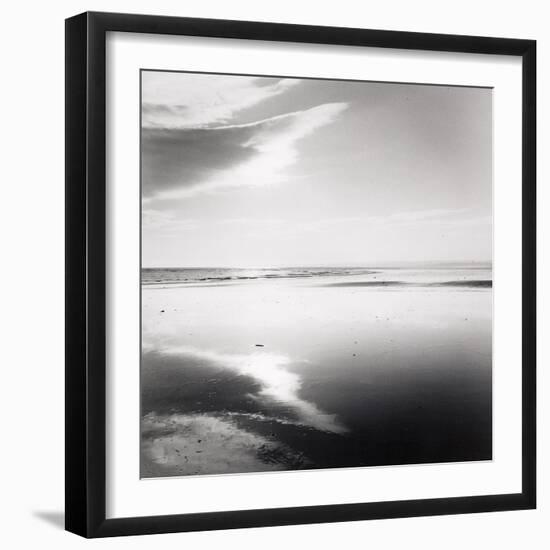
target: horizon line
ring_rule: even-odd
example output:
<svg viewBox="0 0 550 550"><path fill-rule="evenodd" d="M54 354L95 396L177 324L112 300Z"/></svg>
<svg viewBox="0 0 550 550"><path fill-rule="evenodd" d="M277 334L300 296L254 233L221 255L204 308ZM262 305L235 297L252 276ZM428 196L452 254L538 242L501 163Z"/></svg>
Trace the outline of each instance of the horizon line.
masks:
<svg viewBox="0 0 550 550"><path fill-rule="evenodd" d="M282 264L260 265L164 265L146 266L142 265L140 269L273 269L296 268L318 268L322 267L345 268L373 268L378 267L406 265L438 265L442 266L465 265L493 265L493 260L462 260L434 261L409 260L405 261L392 261L369 263L340 263L336 264L326 263L304 264Z"/></svg>

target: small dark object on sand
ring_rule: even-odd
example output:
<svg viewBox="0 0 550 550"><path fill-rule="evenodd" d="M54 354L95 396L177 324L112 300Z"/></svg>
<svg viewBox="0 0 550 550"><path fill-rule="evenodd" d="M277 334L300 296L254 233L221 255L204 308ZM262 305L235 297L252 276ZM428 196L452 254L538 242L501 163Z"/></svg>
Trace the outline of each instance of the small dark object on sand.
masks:
<svg viewBox="0 0 550 550"><path fill-rule="evenodd" d="M164 313L165 312L164 308L162 311L161 309L161 313Z"/></svg>
<svg viewBox="0 0 550 550"><path fill-rule="evenodd" d="M257 344L254 346L259 347L264 347L264 345L262 344Z"/></svg>

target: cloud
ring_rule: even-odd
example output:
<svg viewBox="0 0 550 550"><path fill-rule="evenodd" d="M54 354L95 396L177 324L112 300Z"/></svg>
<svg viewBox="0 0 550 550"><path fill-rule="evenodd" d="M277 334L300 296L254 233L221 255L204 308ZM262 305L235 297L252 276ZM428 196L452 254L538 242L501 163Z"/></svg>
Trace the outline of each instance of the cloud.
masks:
<svg viewBox="0 0 550 550"><path fill-rule="evenodd" d="M271 229L281 234L295 235L299 233L337 230L342 229L348 232L359 228L380 228L416 226L417 227L426 225L431 226L459 227L492 224L492 216L473 216L471 208L460 208L458 209L438 209L406 211L374 216L367 214L363 216L331 217L308 220L292 220L281 218L229 218L217 220L213 223L229 227L240 227L250 233L265 232Z"/></svg>
<svg viewBox="0 0 550 550"><path fill-rule="evenodd" d="M357 225L391 227L433 225L458 226L466 226L488 224L492 222L491 216L472 216L472 208L459 208L455 209L437 209L404 211L391 213L384 215L370 215L320 219L300 223L299 230L304 231L311 231L324 230L352 224ZM296 231L297 227L291 230Z"/></svg>
<svg viewBox="0 0 550 550"><path fill-rule="evenodd" d="M434 220L438 220L464 214L471 210L467 208L451 209L440 209L416 210L393 213L388 218L389 220L397 222L412 222Z"/></svg>
<svg viewBox="0 0 550 550"><path fill-rule="evenodd" d="M268 185L284 181L284 171L298 159L297 142L335 120L347 107L347 103L327 103L305 110L293 112L246 124L220 126L205 128L144 128L142 132L142 185L144 198L180 198L231 187Z"/></svg>
<svg viewBox="0 0 550 550"><path fill-rule="evenodd" d="M163 210L147 209L148 208L142 209L142 232L157 231L161 231L166 234L173 233L178 233L182 231L196 229L199 225L196 219L184 218L179 218L174 212Z"/></svg>
<svg viewBox="0 0 550 550"><path fill-rule="evenodd" d="M300 83L299 79L258 78L232 75L220 75L173 72L144 71L142 75L142 127L147 128L203 128L215 124L225 123L233 118L236 113L281 94Z"/></svg>

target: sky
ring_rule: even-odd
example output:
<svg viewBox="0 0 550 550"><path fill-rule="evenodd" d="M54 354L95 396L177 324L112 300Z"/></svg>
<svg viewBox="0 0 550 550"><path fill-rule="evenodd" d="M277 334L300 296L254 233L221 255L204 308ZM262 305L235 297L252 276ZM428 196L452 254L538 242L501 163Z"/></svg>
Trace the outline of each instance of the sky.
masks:
<svg viewBox="0 0 550 550"><path fill-rule="evenodd" d="M142 195L142 267L215 267L370 266L404 262L486 262L492 259L492 90L476 88L170 72L142 71L141 191Z"/></svg>

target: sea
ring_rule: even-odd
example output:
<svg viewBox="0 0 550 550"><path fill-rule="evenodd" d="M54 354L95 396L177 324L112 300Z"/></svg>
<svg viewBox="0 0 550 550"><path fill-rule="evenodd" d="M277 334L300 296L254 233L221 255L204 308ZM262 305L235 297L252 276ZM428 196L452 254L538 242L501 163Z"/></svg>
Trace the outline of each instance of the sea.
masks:
<svg viewBox="0 0 550 550"><path fill-rule="evenodd" d="M321 279L342 278L342 282L370 283L370 286L386 286L409 285L413 286L446 285L460 287L490 287L492 283L492 267L487 264L414 266L335 267L291 267L251 268L201 267L179 268L142 268L141 275L142 285L185 285L231 283L240 283L250 281L288 279Z"/></svg>

